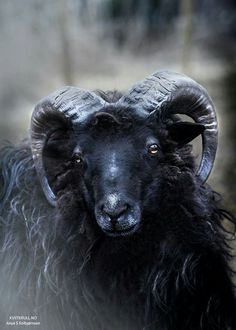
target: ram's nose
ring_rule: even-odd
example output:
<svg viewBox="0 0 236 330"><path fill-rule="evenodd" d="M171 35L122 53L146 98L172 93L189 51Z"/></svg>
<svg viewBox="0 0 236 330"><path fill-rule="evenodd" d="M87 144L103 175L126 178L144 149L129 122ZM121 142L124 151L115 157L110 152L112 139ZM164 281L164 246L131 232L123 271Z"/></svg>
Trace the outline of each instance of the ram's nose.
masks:
<svg viewBox="0 0 236 330"><path fill-rule="evenodd" d="M124 214L129 210L131 206L126 202L128 201L123 200L119 194L115 193L110 193L101 200L98 204L98 212L108 220L113 227L116 226L123 218L121 217L126 215Z"/></svg>
<svg viewBox="0 0 236 330"><path fill-rule="evenodd" d="M111 221L115 223L119 217L123 214L128 210L130 206L127 203L123 202L125 203L113 204L108 203L102 204L101 205L101 211L107 215L111 218Z"/></svg>
<svg viewBox="0 0 236 330"><path fill-rule="evenodd" d="M122 198L117 194L110 194L106 196L96 205L95 212L96 219L98 224L105 233L112 236L123 235L133 232L137 227L140 221L140 210L139 206L135 203L126 198Z"/></svg>

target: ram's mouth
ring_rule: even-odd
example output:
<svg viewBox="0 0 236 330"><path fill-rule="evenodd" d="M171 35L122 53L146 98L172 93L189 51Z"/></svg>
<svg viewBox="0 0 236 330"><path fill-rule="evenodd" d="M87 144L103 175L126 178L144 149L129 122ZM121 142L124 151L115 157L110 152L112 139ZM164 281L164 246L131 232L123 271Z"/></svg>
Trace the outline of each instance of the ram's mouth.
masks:
<svg viewBox="0 0 236 330"><path fill-rule="evenodd" d="M117 237L126 236L133 234L138 229L139 225L139 223L137 223L127 228L121 228L107 229L103 229L104 233L109 236L113 237Z"/></svg>

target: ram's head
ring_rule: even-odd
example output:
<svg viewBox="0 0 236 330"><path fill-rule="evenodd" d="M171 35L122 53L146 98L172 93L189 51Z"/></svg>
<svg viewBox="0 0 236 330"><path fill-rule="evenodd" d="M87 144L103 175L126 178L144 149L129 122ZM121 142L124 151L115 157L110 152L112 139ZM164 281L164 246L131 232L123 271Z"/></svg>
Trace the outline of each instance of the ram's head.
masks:
<svg viewBox="0 0 236 330"><path fill-rule="evenodd" d="M90 212L96 223L98 229L110 236L123 236L133 233L139 228L144 213L156 207L160 193L163 165L166 161L166 154L173 152L177 155L177 151L201 133L202 139L202 156L199 168L195 174L197 180L204 183L210 174L215 156L217 144L217 123L213 104L205 89L193 80L183 75L170 72L160 72L152 75L137 84L114 102L110 102L100 95L92 92L73 87L65 87L42 100L36 107L32 117L31 134L31 140L32 152L36 170L47 201L56 208L61 198L66 198L70 208L70 198L76 201ZM193 118L194 123L180 121L179 113ZM173 163L171 168L181 170L176 162L176 168Z"/></svg>

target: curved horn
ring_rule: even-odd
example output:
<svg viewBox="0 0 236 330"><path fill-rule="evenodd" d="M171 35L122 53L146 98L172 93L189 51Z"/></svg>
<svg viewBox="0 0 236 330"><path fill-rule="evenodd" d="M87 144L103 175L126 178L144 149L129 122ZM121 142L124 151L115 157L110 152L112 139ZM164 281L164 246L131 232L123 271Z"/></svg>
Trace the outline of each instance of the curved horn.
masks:
<svg viewBox="0 0 236 330"><path fill-rule="evenodd" d="M167 116L173 114L183 114L189 116L196 122L205 126L205 130L202 134L202 156L200 165L197 174L202 182L206 181L213 167L217 146L217 136L218 132L217 127L217 120L214 106L210 97L205 89L199 84L185 75L166 71L155 73L144 80L138 83L125 95L120 99L119 103L128 105L140 108L141 112L146 112L151 113L160 110L162 115Z"/></svg>
<svg viewBox="0 0 236 330"><path fill-rule="evenodd" d="M88 116L102 108L107 103L94 93L74 87L68 87L66 86L43 99L37 104L32 115L31 122L31 146L32 154L36 170L45 195L47 199L52 206L56 206L56 197L51 188L48 182L43 164L43 150L48 134L51 130L56 128L59 123L63 122L72 125L76 123L83 124Z"/></svg>

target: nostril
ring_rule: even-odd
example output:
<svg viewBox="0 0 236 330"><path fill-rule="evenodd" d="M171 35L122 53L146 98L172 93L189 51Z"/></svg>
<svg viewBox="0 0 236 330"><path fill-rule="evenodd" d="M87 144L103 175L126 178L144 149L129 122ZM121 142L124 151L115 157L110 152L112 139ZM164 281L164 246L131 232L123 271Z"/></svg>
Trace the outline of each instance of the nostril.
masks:
<svg viewBox="0 0 236 330"><path fill-rule="evenodd" d="M115 219L113 218L118 218L120 216L128 210L129 206L128 204L124 204L119 206L113 207L112 207L109 205L103 205L101 209L103 212L107 214L110 218Z"/></svg>
<svg viewBox="0 0 236 330"><path fill-rule="evenodd" d="M117 211L118 215L120 215L124 213L128 210L129 206L128 208L128 204L125 204L121 206Z"/></svg>

